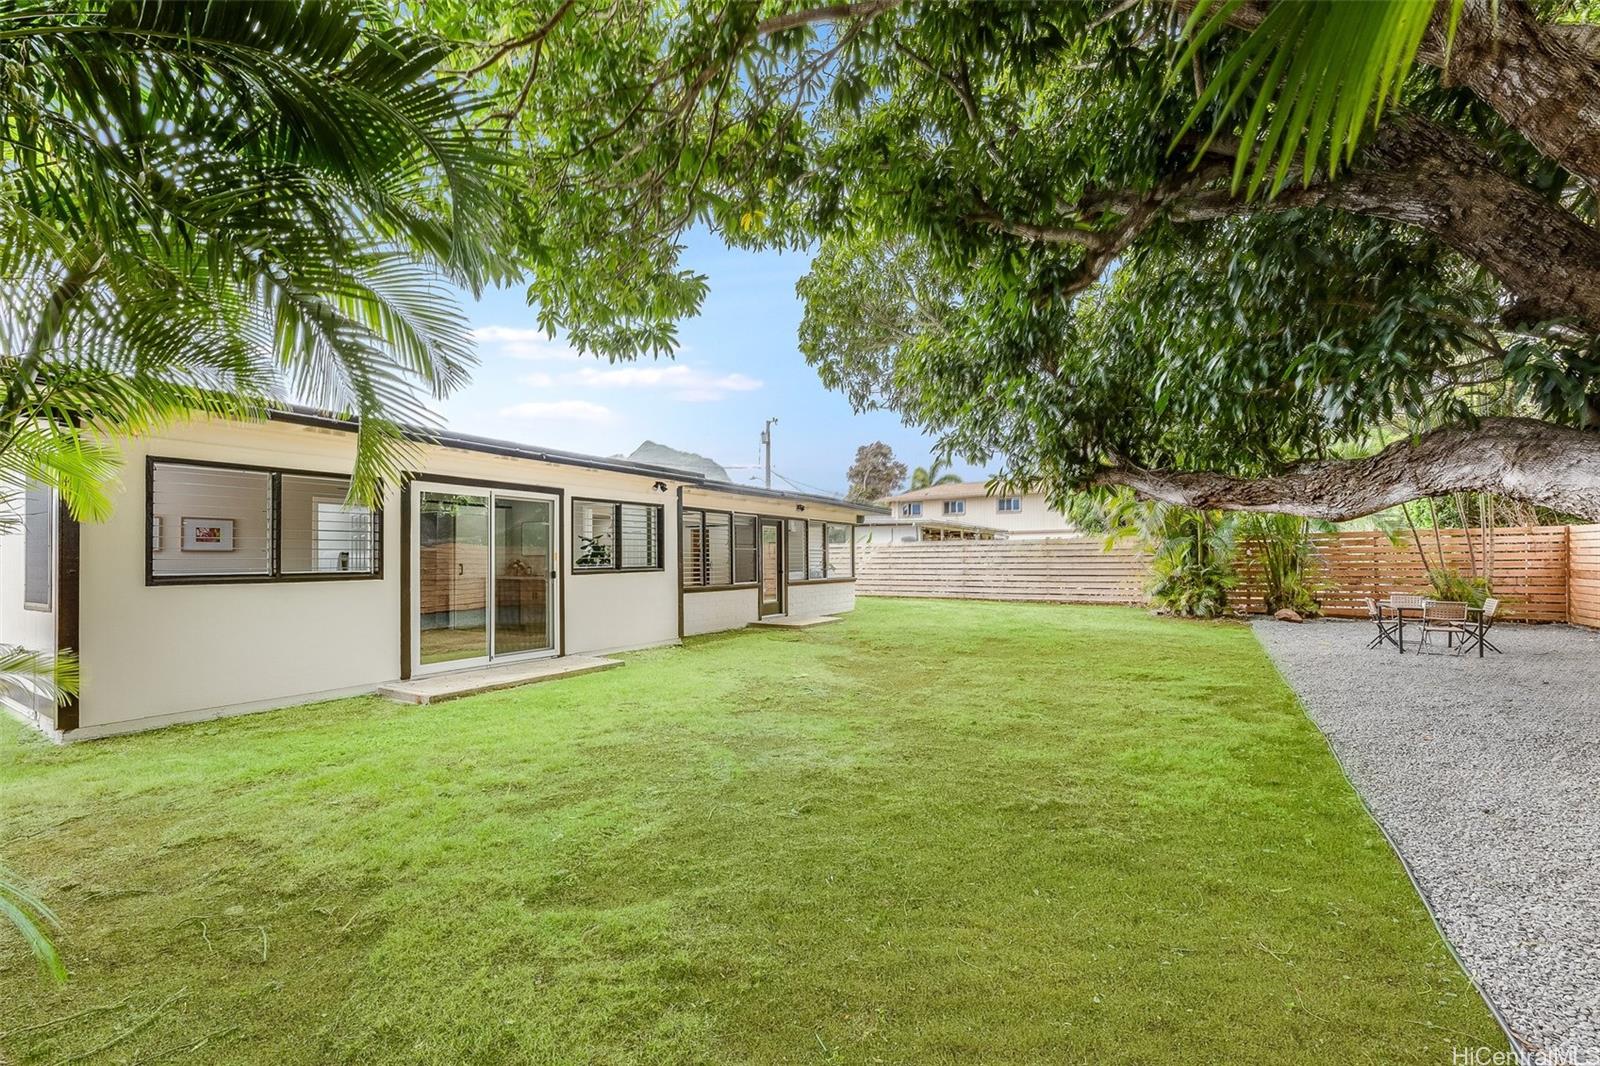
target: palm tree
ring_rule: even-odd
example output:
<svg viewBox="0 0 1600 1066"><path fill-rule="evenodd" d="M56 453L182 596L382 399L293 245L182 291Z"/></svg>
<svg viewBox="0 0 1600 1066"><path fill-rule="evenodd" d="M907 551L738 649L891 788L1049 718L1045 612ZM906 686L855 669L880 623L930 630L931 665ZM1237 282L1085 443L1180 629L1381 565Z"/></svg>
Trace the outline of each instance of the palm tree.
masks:
<svg viewBox="0 0 1600 1066"><path fill-rule="evenodd" d="M934 458L927 467L918 467L911 473L910 488L914 490L938 485L960 483L962 479L959 475L948 469L950 465L946 459Z"/></svg>
<svg viewBox="0 0 1600 1066"><path fill-rule="evenodd" d="M50 484L79 519L103 518L111 506L104 486L117 467L113 439L196 413L251 417L292 398L360 420L351 495L370 502L402 467L408 441L402 424L426 421L425 396L441 397L464 380L473 360L470 335L444 281L473 288L504 273L497 255L500 159L468 124L477 102L434 74L454 46L434 37L383 24L376 8L346 0L174 0L160 4L115 0L62 4L14 0L0 8L0 426L0 526L27 482ZM61 700L77 685L75 661L0 645L0 677ZM9 878L0 877L0 907L54 974L64 972L44 930L55 916Z"/></svg>
<svg viewBox="0 0 1600 1066"><path fill-rule="evenodd" d="M433 75L452 47L439 39L380 23L370 7L339 0L52 4L25 0L0 12L0 302L0 492L28 478L52 483L79 517L102 517L114 455L84 425L123 436L193 411L249 416L290 398L360 418L352 494L367 500L399 469L406 445L400 424L426 420L424 400L462 384L473 359L469 332L443 281L475 287L498 271L496 157L466 121L476 104Z"/></svg>

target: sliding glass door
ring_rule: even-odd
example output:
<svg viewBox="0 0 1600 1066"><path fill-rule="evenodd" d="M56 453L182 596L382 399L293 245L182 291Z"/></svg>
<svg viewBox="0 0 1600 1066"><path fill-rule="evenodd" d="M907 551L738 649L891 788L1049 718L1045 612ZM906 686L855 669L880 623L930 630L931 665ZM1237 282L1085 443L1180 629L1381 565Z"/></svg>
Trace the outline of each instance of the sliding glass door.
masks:
<svg viewBox="0 0 1600 1066"><path fill-rule="evenodd" d="M556 649L556 498L542 495L414 484L413 581L414 668L420 672L484 664L504 659L553 654Z"/></svg>

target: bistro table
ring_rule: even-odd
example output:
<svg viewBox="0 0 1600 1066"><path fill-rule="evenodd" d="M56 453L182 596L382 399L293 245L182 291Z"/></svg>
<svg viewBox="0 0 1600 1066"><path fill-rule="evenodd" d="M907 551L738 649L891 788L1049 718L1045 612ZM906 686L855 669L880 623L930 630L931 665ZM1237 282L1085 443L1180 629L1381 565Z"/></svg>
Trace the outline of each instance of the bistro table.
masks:
<svg viewBox="0 0 1600 1066"><path fill-rule="evenodd" d="M1431 601L1428 597L1406 595L1393 597L1379 601L1376 604L1380 614L1396 619L1398 623L1398 648L1400 655L1404 653L1406 619L1423 620L1427 603L1444 601ZM1481 614L1483 608L1467 605L1466 609L1469 617L1474 614Z"/></svg>

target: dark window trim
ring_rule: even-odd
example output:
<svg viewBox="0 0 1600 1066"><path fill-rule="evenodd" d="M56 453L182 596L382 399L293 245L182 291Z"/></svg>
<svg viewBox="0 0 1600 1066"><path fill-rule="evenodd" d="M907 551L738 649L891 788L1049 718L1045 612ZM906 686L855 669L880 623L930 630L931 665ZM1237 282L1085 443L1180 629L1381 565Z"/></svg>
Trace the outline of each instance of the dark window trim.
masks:
<svg viewBox="0 0 1600 1066"><path fill-rule="evenodd" d="M737 582L732 580L736 572L735 561L737 549L734 528L736 518L752 518L756 520L756 539L755 554L759 568L759 537L760 521L764 516L760 514L713 507L695 506L679 506L679 555L680 589L684 592L724 591L757 588L760 584L759 578L749 582ZM729 583L709 584L709 541L705 534L705 517L709 514L727 515L729 522ZM699 513L700 519L702 560L701 571L708 583L695 585L688 584L682 566L682 557L684 546L682 536L684 516L690 512Z"/></svg>
<svg viewBox="0 0 1600 1066"><path fill-rule="evenodd" d="M411 602L412 570L411 566L413 510L410 502L412 489L420 485L508 491L555 497L553 542L552 550L556 551L565 540L566 489L561 487L461 477L412 470L401 474L403 520L401 531L402 586L400 619L402 634L401 680L412 678ZM566 657L566 587L558 581L558 567L552 571L552 581L557 599L556 657Z"/></svg>
<svg viewBox="0 0 1600 1066"><path fill-rule="evenodd" d="M854 532L855 524L822 520L795 519L801 522L806 534L803 540L806 547L805 556L808 562L809 573L809 552L810 530L812 521L819 521L823 527L822 538L823 575L827 575L830 551L826 532L828 526L840 526L850 530L849 543L851 562L851 574L846 577L839 576L801 579L788 576L787 581L789 585L846 583L856 581L856 540ZM789 532L785 526L786 537Z"/></svg>
<svg viewBox="0 0 1600 1066"><path fill-rule="evenodd" d="M604 574L657 572L665 570L665 537L664 533L665 511L663 504L625 500L616 500L573 496L569 504L573 509L572 532L574 539L569 558L568 571L573 576ZM577 567L576 562L578 553L575 541L577 536L575 508L581 503L593 504L611 507L613 512L614 544L613 565L604 567ZM655 508L658 513L656 536L656 552L658 564L653 566L622 566L621 525L620 509L624 506Z"/></svg>
<svg viewBox="0 0 1600 1066"><path fill-rule="evenodd" d="M23 581L23 610L49 614L54 609L57 596L57 558L60 535L56 513L60 508L60 495L54 488L47 485L43 486L49 494L45 515L48 525L49 571L47 575L48 586L46 599L42 601L28 600L26 570L28 560L26 499L27 487L24 488L23 547L24 576Z"/></svg>
<svg viewBox="0 0 1600 1066"><path fill-rule="evenodd" d="M281 477L286 476L325 478L349 481L351 474L320 470L311 470L166 456L146 456L144 528L145 583L147 587L190 585L225 585L382 580L384 575L384 508L381 504L373 508L373 541L374 567L371 572L281 573ZM154 573L152 527L154 516L154 472L158 464L178 465L269 474L269 573L240 575L158 575ZM182 537L181 523L176 535Z"/></svg>

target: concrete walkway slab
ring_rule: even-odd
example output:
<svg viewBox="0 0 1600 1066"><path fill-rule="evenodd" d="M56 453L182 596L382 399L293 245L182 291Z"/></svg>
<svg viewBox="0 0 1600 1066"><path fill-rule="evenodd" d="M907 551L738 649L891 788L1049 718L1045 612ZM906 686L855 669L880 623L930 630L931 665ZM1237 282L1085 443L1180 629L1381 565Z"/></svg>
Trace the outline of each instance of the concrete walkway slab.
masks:
<svg viewBox="0 0 1600 1066"><path fill-rule="evenodd" d="M802 629L828 624L840 621L837 616L815 616L800 618L776 617L767 618L750 624L755 627L765 628Z"/></svg>
<svg viewBox="0 0 1600 1066"><path fill-rule="evenodd" d="M574 655L497 665L431 675L393 683L379 688L379 695L401 702L428 704L475 694L559 679L624 666L621 660Z"/></svg>

